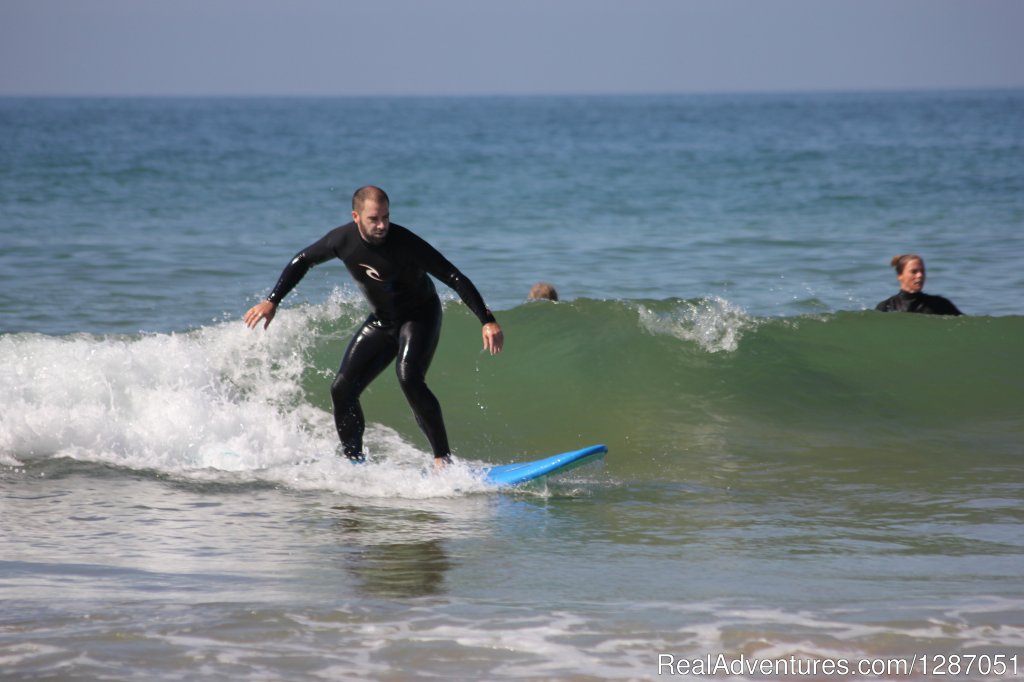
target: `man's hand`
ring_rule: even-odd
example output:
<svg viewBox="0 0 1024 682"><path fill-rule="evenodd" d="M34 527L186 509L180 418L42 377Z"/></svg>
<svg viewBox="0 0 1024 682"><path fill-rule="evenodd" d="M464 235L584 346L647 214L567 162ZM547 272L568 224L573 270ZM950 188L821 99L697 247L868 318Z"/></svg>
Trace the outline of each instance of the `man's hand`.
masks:
<svg viewBox="0 0 1024 682"><path fill-rule="evenodd" d="M491 355L495 355L501 352L504 342L503 333L500 326L495 322L491 322L484 325L482 329L483 346L484 350L488 351Z"/></svg>
<svg viewBox="0 0 1024 682"><path fill-rule="evenodd" d="M264 300L251 308L244 316L244 321L247 327L251 329L255 327L261 320L264 321L264 329L266 329L276 314L277 305L268 300Z"/></svg>

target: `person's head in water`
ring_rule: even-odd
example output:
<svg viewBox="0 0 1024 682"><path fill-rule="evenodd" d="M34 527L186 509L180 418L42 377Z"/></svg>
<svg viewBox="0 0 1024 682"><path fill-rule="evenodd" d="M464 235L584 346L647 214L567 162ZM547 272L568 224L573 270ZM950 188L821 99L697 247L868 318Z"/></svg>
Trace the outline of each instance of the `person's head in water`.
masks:
<svg viewBox="0 0 1024 682"><path fill-rule="evenodd" d="M914 254L903 254L892 257L891 265L895 270L902 291L913 294L920 293L923 289L926 277L924 260L919 256Z"/></svg>
<svg viewBox="0 0 1024 682"><path fill-rule="evenodd" d="M539 282L532 287L527 298L528 301L543 300L547 300L558 301L558 295L553 285L546 282Z"/></svg>
<svg viewBox="0 0 1024 682"><path fill-rule="evenodd" d="M352 196L352 219L364 241L371 244L380 244L385 241L390 224L389 205L389 199L387 195L381 188L374 186L360 187Z"/></svg>
<svg viewBox="0 0 1024 682"><path fill-rule="evenodd" d="M950 300L940 296L926 294L923 290L926 278L924 259L915 254L903 254L892 257L890 264L895 269L900 288L899 293L886 299L878 304L875 309L884 312L902 312L957 316L963 314Z"/></svg>

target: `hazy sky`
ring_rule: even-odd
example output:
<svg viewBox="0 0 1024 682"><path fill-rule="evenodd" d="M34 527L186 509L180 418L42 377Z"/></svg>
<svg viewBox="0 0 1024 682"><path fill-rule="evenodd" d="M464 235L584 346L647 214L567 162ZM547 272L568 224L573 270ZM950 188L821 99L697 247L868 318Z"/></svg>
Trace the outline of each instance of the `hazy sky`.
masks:
<svg viewBox="0 0 1024 682"><path fill-rule="evenodd" d="M648 93L1024 87L1024 0L365 0L0 0L0 95L286 95Z"/></svg>

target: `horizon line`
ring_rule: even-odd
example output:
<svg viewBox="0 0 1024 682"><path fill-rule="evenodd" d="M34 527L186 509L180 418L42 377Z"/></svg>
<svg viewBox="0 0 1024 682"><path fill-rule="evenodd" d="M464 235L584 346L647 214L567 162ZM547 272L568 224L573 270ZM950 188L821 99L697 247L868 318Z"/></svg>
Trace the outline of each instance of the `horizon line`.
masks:
<svg viewBox="0 0 1024 682"><path fill-rule="evenodd" d="M488 92L388 93L189 93L10 93L0 92L0 98L9 99L270 99L361 99L384 98L389 99L474 98L617 97L714 96L778 95L817 95L982 92L1008 92L1024 90L1023 85L906 86L898 87L859 87L755 89L629 91L588 91Z"/></svg>

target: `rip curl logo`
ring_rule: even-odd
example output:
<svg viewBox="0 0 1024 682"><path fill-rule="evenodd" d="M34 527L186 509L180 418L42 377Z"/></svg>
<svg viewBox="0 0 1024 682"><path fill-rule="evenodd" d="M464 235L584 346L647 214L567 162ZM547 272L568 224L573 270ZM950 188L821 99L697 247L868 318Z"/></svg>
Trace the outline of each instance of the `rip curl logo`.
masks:
<svg viewBox="0 0 1024 682"><path fill-rule="evenodd" d="M365 264L359 264L365 271L367 276L372 279L379 282L383 282L384 281L379 272L373 267L369 265Z"/></svg>

